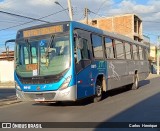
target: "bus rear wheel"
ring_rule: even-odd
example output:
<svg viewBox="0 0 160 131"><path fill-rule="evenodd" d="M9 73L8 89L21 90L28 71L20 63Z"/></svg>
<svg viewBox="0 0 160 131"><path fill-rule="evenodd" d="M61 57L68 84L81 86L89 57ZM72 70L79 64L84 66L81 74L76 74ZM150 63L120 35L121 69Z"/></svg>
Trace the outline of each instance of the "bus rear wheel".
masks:
<svg viewBox="0 0 160 131"><path fill-rule="evenodd" d="M136 74L134 79L134 83L132 85L132 90L135 90L139 88L139 86L138 75Z"/></svg>
<svg viewBox="0 0 160 131"><path fill-rule="evenodd" d="M99 102L102 98L102 91L103 93L102 87L102 83L98 80L97 79L95 91L95 97L94 95L93 101L94 103Z"/></svg>

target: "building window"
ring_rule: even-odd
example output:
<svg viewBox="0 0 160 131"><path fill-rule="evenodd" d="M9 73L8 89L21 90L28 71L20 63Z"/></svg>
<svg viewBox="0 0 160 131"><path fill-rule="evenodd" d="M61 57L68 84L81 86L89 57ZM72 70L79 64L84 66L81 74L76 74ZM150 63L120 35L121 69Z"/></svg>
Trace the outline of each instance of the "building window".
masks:
<svg viewBox="0 0 160 131"><path fill-rule="evenodd" d="M94 57L97 58L103 58L103 54L102 43L102 37L96 35L92 35L92 41L93 47Z"/></svg>
<svg viewBox="0 0 160 131"><path fill-rule="evenodd" d="M138 22L136 18L134 21L134 32L137 33L138 33L137 28L138 28L137 25L138 25L137 22Z"/></svg>
<svg viewBox="0 0 160 131"><path fill-rule="evenodd" d="M138 60L138 52L137 45L133 45L133 54L134 60Z"/></svg>
<svg viewBox="0 0 160 131"><path fill-rule="evenodd" d="M113 44L113 40L109 38L105 38L105 50L106 56L109 60L110 59L116 58L113 56L115 56L114 53Z"/></svg>
<svg viewBox="0 0 160 131"><path fill-rule="evenodd" d="M117 59L125 59L124 50L124 46L122 42L121 41L115 40L116 47Z"/></svg>
<svg viewBox="0 0 160 131"><path fill-rule="evenodd" d="M131 54L131 45L129 43L125 43L125 48L126 58L127 60L131 60L132 59Z"/></svg>
<svg viewBox="0 0 160 131"><path fill-rule="evenodd" d="M97 20L92 20L92 25L97 25Z"/></svg>

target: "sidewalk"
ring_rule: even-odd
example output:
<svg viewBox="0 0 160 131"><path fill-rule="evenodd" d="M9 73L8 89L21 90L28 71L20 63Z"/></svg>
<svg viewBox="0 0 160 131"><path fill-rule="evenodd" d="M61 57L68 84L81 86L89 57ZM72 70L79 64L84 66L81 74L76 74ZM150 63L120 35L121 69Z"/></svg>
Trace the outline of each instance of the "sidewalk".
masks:
<svg viewBox="0 0 160 131"><path fill-rule="evenodd" d="M8 82L4 83L0 83L0 88L15 88L15 83L13 82Z"/></svg>
<svg viewBox="0 0 160 131"><path fill-rule="evenodd" d="M6 105L8 105L20 102L20 101L17 100L16 95L15 87L14 83L9 82L7 83L0 83L0 107Z"/></svg>
<svg viewBox="0 0 160 131"><path fill-rule="evenodd" d="M145 79L148 80L153 79L159 77L160 77L160 75L155 74L151 74L151 72L148 77Z"/></svg>

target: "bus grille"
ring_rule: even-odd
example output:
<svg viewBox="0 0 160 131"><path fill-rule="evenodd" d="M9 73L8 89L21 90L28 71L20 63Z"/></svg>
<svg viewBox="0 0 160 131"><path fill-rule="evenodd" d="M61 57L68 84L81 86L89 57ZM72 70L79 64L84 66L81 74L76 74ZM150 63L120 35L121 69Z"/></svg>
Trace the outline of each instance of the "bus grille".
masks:
<svg viewBox="0 0 160 131"><path fill-rule="evenodd" d="M27 99L32 100L36 99L40 97L41 99L41 97L45 98L46 102L48 100L49 101L53 100L56 94L57 93L41 93L37 94L33 93L26 93L24 94Z"/></svg>

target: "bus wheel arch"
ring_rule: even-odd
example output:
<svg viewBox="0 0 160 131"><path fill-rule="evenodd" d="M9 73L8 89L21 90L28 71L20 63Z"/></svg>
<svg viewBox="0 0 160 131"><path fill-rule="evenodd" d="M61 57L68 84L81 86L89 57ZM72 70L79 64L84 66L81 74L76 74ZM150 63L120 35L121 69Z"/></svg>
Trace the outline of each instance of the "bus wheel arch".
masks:
<svg viewBox="0 0 160 131"><path fill-rule="evenodd" d="M107 89L106 84L106 80L104 76L105 75L98 75L97 80L96 78L95 89L95 94L93 102L99 102L102 98L103 91L106 91Z"/></svg>

